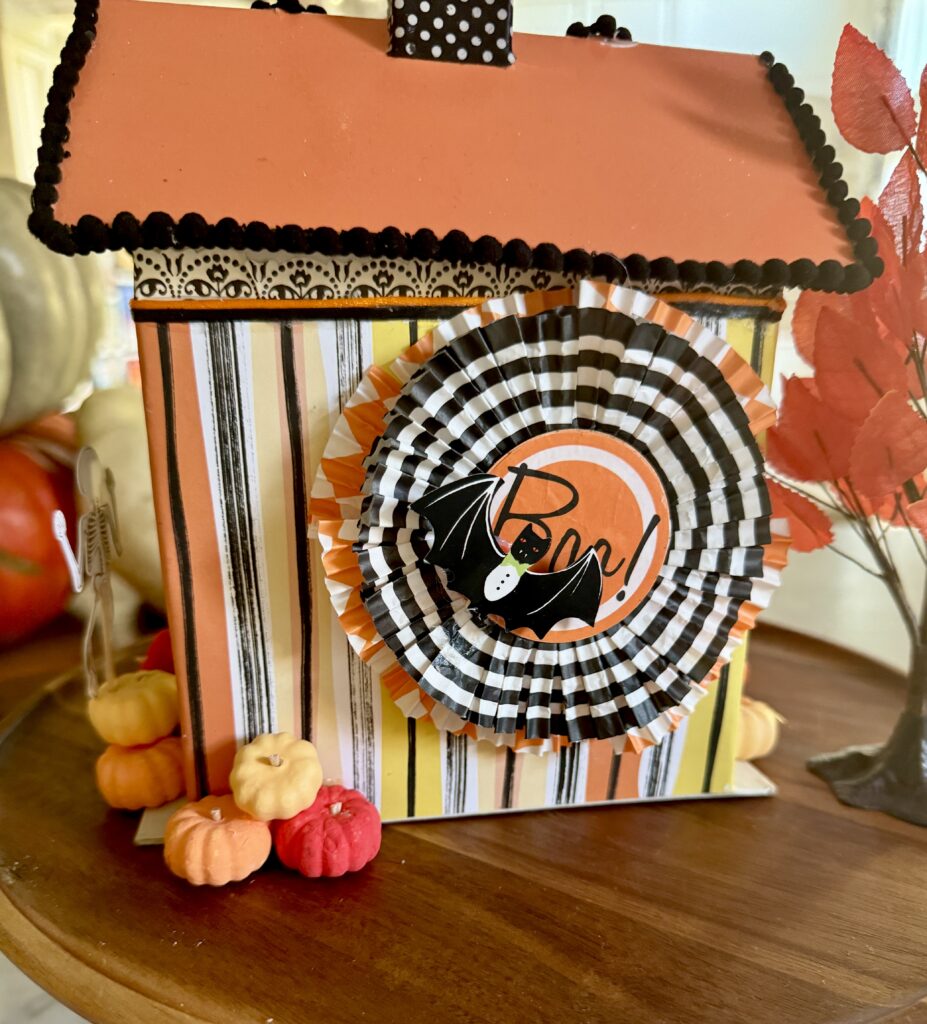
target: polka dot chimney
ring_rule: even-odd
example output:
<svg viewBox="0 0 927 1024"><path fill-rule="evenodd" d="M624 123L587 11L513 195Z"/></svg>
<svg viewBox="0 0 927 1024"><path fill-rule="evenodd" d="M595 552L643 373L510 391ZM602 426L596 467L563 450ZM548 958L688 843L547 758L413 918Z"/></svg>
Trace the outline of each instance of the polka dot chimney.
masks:
<svg viewBox="0 0 927 1024"><path fill-rule="evenodd" d="M391 0L389 22L391 56L505 67L514 62L511 46L512 26L512 0Z"/></svg>

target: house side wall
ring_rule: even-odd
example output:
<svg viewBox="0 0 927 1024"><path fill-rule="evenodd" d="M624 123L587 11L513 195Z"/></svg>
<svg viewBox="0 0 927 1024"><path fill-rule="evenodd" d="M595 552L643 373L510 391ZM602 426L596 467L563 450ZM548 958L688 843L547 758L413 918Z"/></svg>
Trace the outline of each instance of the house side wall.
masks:
<svg viewBox="0 0 927 1024"><path fill-rule="evenodd" d="M305 539L306 504L319 459L342 408L369 363L385 364L456 305L441 309L437 298L400 312L351 308L348 299L336 311L304 310L293 320L247 320L239 309L202 310L199 319L179 322L176 308L138 309L140 349L170 621L185 702L183 727L191 793L224 790L236 745L265 730L287 730L315 741L329 776L360 789L378 804L385 819L474 813L609 800L722 792L731 782L743 659L737 657L718 684L666 743L642 754L614 755L608 743L585 743L548 756L518 755L439 732L430 724L406 719L390 700L375 670L356 659L330 606L317 542ZM765 365L771 357L777 327L766 311L737 306L735 317L721 316L714 306L703 313L738 351Z"/></svg>

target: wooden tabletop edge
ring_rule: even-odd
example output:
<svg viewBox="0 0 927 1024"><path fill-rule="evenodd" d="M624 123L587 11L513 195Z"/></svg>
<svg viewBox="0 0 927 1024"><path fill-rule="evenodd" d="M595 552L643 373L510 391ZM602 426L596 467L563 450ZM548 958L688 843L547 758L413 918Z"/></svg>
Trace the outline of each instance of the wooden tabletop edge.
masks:
<svg viewBox="0 0 927 1024"><path fill-rule="evenodd" d="M0 949L15 965L55 998L79 1015L97 1024L116 1019L141 1020L155 1024L214 1024L157 1001L121 983L96 967L92 967L55 941L17 908L6 892L0 889ZM113 1016L114 1010L122 1016Z"/></svg>

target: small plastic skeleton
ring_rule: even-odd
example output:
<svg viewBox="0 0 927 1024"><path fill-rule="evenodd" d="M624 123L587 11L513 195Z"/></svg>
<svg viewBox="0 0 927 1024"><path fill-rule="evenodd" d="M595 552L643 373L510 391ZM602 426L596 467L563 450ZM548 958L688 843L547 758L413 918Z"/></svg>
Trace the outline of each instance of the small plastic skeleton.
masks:
<svg viewBox="0 0 927 1024"><path fill-rule="evenodd" d="M113 623L113 600L110 579L110 566L113 559L121 553L114 480L111 471L103 466L93 448L83 447L78 455L75 470L77 489L82 498L81 505L88 510L79 517L77 525L77 551L73 551L67 536L67 525L63 512L55 510L52 521L53 529L68 566L74 592L81 593L88 581L93 585L93 601L85 627L83 645L84 672L89 696L95 696L98 690L98 679L94 663L93 640L97 618L100 622L103 667L107 681L115 678L112 637Z"/></svg>

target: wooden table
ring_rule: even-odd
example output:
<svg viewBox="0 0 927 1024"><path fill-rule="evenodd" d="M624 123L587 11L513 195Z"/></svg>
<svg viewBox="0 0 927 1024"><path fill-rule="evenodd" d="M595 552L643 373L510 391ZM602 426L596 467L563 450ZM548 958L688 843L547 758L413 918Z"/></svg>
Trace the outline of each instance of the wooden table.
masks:
<svg viewBox="0 0 927 1024"><path fill-rule="evenodd" d="M162 866L160 849L132 847L136 818L105 811L93 788L92 761L100 746L85 722L80 688L73 682L45 695L0 743L0 937L4 951L51 993L93 1021L294 1024L370 1021L408 1024L561 1022L763 1024L910 1022L927 1020L927 832L886 817L840 806L802 764L809 753L886 736L901 700L898 679L862 661L785 633L759 630L753 645L751 693L774 702L790 721L781 747L763 766L782 788L778 798L590 809L393 826L385 831L382 853L367 871L339 881L312 883L278 869L267 869L249 882L217 891L197 890L171 877Z"/></svg>

